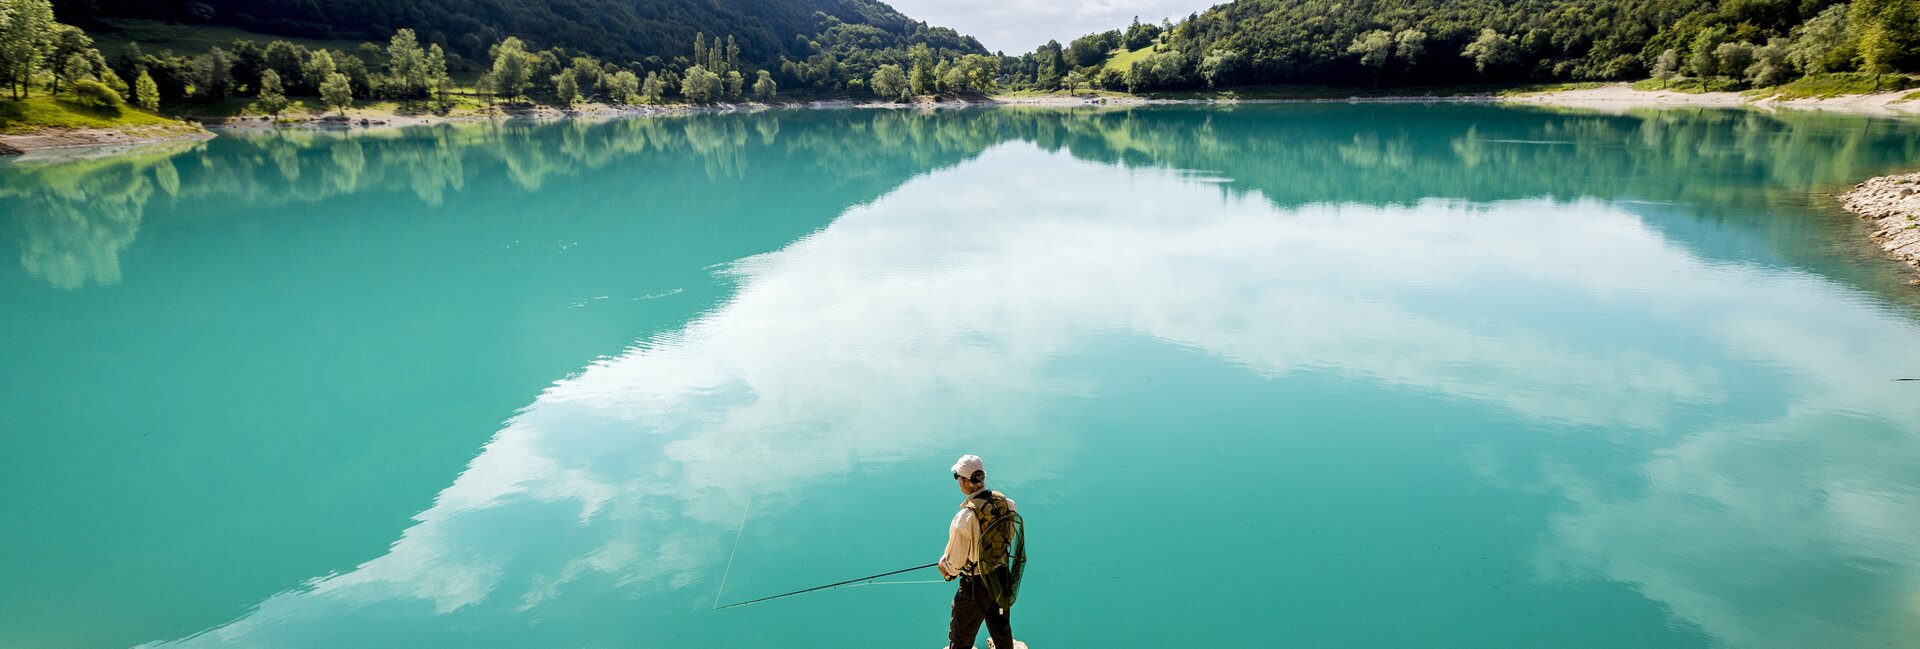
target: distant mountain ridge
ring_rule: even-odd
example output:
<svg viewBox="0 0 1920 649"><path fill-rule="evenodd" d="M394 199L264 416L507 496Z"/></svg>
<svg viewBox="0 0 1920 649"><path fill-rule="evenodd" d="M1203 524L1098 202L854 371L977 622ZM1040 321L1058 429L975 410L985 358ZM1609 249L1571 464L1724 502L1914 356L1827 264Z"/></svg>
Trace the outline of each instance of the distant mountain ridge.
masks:
<svg viewBox="0 0 1920 649"><path fill-rule="evenodd" d="M691 51L696 33L735 37L743 60L757 67L778 67L780 57L803 58L810 52L808 41L837 24L865 25L886 47L925 42L937 48L984 54L987 50L975 39L948 28L930 26L873 0L150 0L54 0L60 21L87 26L101 18L140 18L223 25L281 36L382 41L397 28L413 28L425 41L438 42L467 58L483 58L491 44L513 35L541 47L565 47L616 60L670 60Z"/></svg>

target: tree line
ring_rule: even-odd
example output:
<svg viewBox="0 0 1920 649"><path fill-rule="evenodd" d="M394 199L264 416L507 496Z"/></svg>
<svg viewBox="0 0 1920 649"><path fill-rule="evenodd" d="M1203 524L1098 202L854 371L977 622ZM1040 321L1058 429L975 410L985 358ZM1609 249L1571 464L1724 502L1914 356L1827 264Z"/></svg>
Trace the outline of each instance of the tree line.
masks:
<svg viewBox="0 0 1920 649"><path fill-rule="evenodd" d="M1400 85L1657 78L1668 81L1687 80L1729 88L1773 86L1810 73L1859 72L1877 75L1920 69L1920 0L1560 0L1516 3L1499 0L1235 0L1174 22L1134 23L1127 28L1086 35L1064 46L1053 40L1008 62L1012 86L1070 90L1080 85L1144 91L1239 85L1301 83ZM1105 63L1119 52L1141 52L1141 57L1123 69Z"/></svg>
<svg viewBox="0 0 1920 649"><path fill-rule="evenodd" d="M564 107L595 101L616 104L706 103L774 100L783 84L845 95L901 100L917 95L987 93L997 88L1000 59L986 54L976 41L949 29L920 26L903 40L870 24L842 22L826 14L815 17L829 25L814 37L796 36L804 58L778 57L774 65L754 66L737 36L694 33L692 47L683 53L615 63L572 48L538 48L513 35L487 46L478 61L455 52L437 39L425 41L411 28L395 29L384 44L364 43L353 49L315 49L283 39L259 43L245 38L195 54L143 52L136 42L109 63L84 30L55 21L50 0L0 0L7 37L0 47L0 74L18 98L38 86L58 93L78 81L99 82L112 104L129 97L140 107L155 111L163 103L213 102L248 97L255 112L278 116L298 97L315 97L324 108L343 112L357 102L387 100L444 113L465 96L514 104L537 103ZM455 71L471 74L471 86L455 86Z"/></svg>
<svg viewBox="0 0 1920 649"><path fill-rule="evenodd" d="M230 26L272 36L355 41L384 41L401 26L413 29L421 41L442 44L446 51L474 61L488 58L491 47L511 36L547 47L560 47L608 60L641 62L649 69L672 67L672 58L684 54L696 33L737 35L742 62L752 69L777 68L781 56L797 59L810 55L807 42L837 24L857 25L880 36L885 46L952 37L978 53L986 53L975 40L914 20L876 0L489 0L323 0L54 0L62 21L97 32L108 27L107 19L132 18Z"/></svg>
<svg viewBox="0 0 1920 649"><path fill-rule="evenodd" d="M57 95L64 91L82 103L102 107L119 106L128 94L149 99L156 96L152 79L142 74L131 88L123 76L112 69L89 37L80 29L56 22L49 0L0 0L0 82L13 100L29 98L37 87Z"/></svg>

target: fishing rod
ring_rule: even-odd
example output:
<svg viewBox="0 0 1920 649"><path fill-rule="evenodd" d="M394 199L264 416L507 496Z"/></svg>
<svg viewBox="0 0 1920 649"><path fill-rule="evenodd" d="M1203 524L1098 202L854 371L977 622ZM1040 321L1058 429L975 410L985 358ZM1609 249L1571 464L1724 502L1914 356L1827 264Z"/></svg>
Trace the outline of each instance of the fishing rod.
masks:
<svg viewBox="0 0 1920 649"><path fill-rule="evenodd" d="M863 582L868 582L883 577L930 568L939 564L937 562L927 564L834 583L752 600L719 607L715 610L720 610L792 596L805 593Z"/></svg>

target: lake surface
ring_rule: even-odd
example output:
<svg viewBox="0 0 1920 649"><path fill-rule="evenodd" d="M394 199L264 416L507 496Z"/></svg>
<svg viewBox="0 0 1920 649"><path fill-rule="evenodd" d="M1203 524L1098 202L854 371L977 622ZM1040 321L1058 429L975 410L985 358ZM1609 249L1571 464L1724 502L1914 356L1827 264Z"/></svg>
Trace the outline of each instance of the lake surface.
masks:
<svg viewBox="0 0 1920 649"><path fill-rule="evenodd" d="M951 584L895 583L845 588L721 611L714 606L935 560L959 496L946 472L956 455L976 452L1027 517L1032 559L1014 629L1034 647L1920 647L1920 382L1920 327L1909 271L1881 257L1829 195L1867 177L1920 166L1920 123L1853 117L1689 110L1615 116L1482 106L1302 104L1109 110L789 111L590 122L479 124L364 133L239 134L111 156L0 164L0 304L0 642L0 647L941 647Z"/></svg>

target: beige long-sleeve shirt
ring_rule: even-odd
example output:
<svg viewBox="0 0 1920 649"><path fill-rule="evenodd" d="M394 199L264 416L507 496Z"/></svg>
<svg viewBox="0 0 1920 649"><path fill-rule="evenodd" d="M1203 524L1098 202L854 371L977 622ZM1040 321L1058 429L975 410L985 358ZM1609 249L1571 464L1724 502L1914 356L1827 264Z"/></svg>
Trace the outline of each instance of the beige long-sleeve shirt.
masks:
<svg viewBox="0 0 1920 649"><path fill-rule="evenodd" d="M979 532L978 522L973 509L980 501L975 497L988 490L984 488L969 495L950 523L948 543L939 563L945 573L951 575L964 575L973 574L973 568L978 562L978 544L976 540ZM1009 509L1017 512L1017 506L1010 497L1007 502Z"/></svg>

